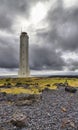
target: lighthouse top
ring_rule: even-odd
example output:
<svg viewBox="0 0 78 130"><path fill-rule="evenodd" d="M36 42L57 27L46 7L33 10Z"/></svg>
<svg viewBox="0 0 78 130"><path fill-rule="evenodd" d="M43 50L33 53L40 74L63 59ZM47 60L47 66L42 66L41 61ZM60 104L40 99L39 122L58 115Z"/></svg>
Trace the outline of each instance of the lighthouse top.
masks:
<svg viewBox="0 0 78 130"><path fill-rule="evenodd" d="M25 32L21 32L21 34L26 35L28 34Z"/></svg>
<svg viewBox="0 0 78 130"><path fill-rule="evenodd" d="M21 32L21 36L27 36L29 39L27 32Z"/></svg>

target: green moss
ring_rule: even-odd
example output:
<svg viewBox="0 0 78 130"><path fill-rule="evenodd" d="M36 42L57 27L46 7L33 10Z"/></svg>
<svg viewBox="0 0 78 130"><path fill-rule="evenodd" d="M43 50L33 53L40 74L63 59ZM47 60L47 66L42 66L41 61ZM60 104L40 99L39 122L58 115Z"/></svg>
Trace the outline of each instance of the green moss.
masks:
<svg viewBox="0 0 78 130"><path fill-rule="evenodd" d="M39 93L44 89L47 87L51 89L56 89L58 88L54 85L52 84L59 83L63 83L67 80L69 85L71 86L78 87L78 78L58 78L60 77L52 78L36 78L32 77L34 78L9 78L5 79L4 77L4 79L0 79L0 86L4 85L5 83L7 86L8 82L11 86L12 84L12 88L8 88L4 89L5 88L1 89L3 88L0 89L1 92L11 93L15 94L14 93L16 94L23 93ZM25 87L21 86L26 84L30 86L27 88L23 88ZM46 85L49 84L49 86ZM20 86L20 87L17 86L21 85Z"/></svg>

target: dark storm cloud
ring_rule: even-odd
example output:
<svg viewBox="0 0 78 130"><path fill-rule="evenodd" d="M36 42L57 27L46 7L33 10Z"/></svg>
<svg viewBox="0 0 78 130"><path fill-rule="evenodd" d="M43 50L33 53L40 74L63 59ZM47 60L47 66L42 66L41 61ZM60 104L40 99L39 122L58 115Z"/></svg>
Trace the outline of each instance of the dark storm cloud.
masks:
<svg viewBox="0 0 78 130"><path fill-rule="evenodd" d="M46 20L49 25L48 31L44 30L46 31L41 30L37 32L37 36L42 38L43 42L44 40L44 36L45 38L45 42L48 44L50 44L50 46L54 46L56 48L60 49L64 51L74 51L78 49L78 8L75 8L71 7L73 8L63 9L62 7L58 7L53 10L51 9L50 11L49 9L48 15Z"/></svg>
<svg viewBox="0 0 78 130"><path fill-rule="evenodd" d="M8 30L12 24L12 18L5 13L3 14L1 14L0 17L0 29L4 29Z"/></svg>
<svg viewBox="0 0 78 130"><path fill-rule="evenodd" d="M69 9L71 10L66 10L66 12L65 12L61 22L59 26L57 27L57 31L58 39L57 37L58 41L59 45L58 45L61 49L70 51L74 51L78 50L78 9Z"/></svg>
<svg viewBox="0 0 78 130"><path fill-rule="evenodd" d="M14 39L12 40L10 37L8 41L7 37L0 37L0 68L7 68L11 69L12 68L17 68L18 66L18 44L15 44Z"/></svg>
<svg viewBox="0 0 78 130"><path fill-rule="evenodd" d="M33 45L31 46L30 47L30 65L31 69L38 70L44 70L48 69L57 70L63 70L64 67L66 67L70 70L74 70L77 68L78 62L71 59L68 64L62 57L63 52L74 52L78 50L78 9L77 7L65 8L63 6L62 0L57 0L58 2L56 7L56 5L51 7L49 10L46 18L43 22L48 24L48 28L37 30L36 31L38 42L38 46ZM6 0L0 0L0 29L9 31L11 30L15 20L16 16L22 16L26 18L28 20L30 15L31 9L31 8L35 6L36 3L40 1L42 2L49 1L49 0ZM12 37L13 38L7 38L6 36L4 37L0 37L0 67L5 68L16 68L18 67L19 57L19 45L15 43L18 43L18 41L13 41L16 40ZM39 45L40 43L40 47Z"/></svg>
<svg viewBox="0 0 78 130"><path fill-rule="evenodd" d="M52 50L55 53L50 53L50 59L52 59L51 66L52 68L52 64L55 63L55 66L57 66L56 70L59 70L59 67L60 65L58 65L59 60L63 53L64 52L77 52L78 50L78 9L77 7L65 8L63 6L62 0L61 0L59 4L58 4L56 8L52 9L54 8L51 7L48 13L47 18L43 21L48 23L48 29L37 30L37 36L42 42L43 44L44 42L44 46L48 45ZM61 68L66 67L69 69L67 70L76 70L78 67L77 68L78 63L77 61L73 61L71 58L71 62L70 60L68 65L66 60L65 62L63 58L62 61L63 59L63 63L62 65L61 63ZM58 58L58 60L53 61L53 57L55 59L57 59L55 55L56 54ZM61 55L58 55L59 54L55 52L61 52ZM49 52L49 50L47 47L47 52ZM45 57L46 62L48 61Z"/></svg>
<svg viewBox="0 0 78 130"><path fill-rule="evenodd" d="M31 1L27 0L0 0L0 28L3 32L4 31L6 30L8 34L9 31L11 31L13 25L15 24L14 21L17 15L18 16L22 16L28 19L30 15L30 11L33 6L35 6L35 5L37 2L42 1L42 2L45 0L39 0L39 1L35 0L29 0ZM10 69L16 68L18 67L19 57L19 44L18 46L19 41L15 41L17 40L12 37L7 37L5 33L4 36L1 37L0 35L0 68L10 68L8 69L12 68Z"/></svg>
<svg viewBox="0 0 78 130"><path fill-rule="evenodd" d="M57 53L50 48L45 46L43 47L38 46L34 45L35 46L31 46L30 51L30 63L31 69L42 70L50 69L55 70L62 70L64 65L65 65L64 61L63 60L60 56L60 53Z"/></svg>

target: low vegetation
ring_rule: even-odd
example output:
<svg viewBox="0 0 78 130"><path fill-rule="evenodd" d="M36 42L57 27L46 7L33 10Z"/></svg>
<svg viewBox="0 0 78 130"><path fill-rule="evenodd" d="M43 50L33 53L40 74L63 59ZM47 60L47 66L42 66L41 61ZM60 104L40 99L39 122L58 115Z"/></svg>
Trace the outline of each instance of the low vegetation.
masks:
<svg viewBox="0 0 78 130"><path fill-rule="evenodd" d="M0 79L0 92L4 92L14 94L24 93L31 94L37 94L42 92L42 90L44 90L46 88L52 89L56 90L57 88L58 87L54 84L59 83L65 83L66 79L69 85L74 87L78 87L78 78L62 78L58 77L52 78L36 78L32 77L34 78L8 78ZM10 86L12 87L7 87Z"/></svg>

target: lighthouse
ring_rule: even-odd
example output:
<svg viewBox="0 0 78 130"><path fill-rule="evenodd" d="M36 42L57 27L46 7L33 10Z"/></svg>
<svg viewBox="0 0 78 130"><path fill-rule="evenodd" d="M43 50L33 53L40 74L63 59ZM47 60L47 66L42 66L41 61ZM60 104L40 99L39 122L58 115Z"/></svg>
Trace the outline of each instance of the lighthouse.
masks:
<svg viewBox="0 0 78 130"><path fill-rule="evenodd" d="M30 76L29 65L29 37L27 33L25 32L21 32L20 39L20 57L19 68L18 77L24 78L22 77L26 78L24 77L29 77Z"/></svg>

